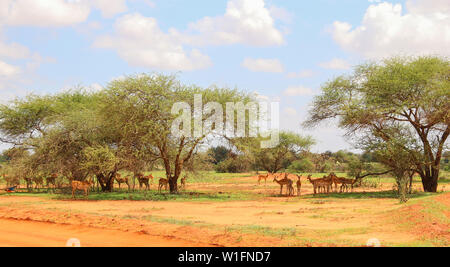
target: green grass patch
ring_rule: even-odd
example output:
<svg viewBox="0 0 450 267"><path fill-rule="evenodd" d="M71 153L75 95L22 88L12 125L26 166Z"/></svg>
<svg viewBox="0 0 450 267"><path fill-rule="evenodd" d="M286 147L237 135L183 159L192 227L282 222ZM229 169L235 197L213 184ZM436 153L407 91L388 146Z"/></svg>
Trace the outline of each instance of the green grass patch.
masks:
<svg viewBox="0 0 450 267"><path fill-rule="evenodd" d="M243 173L218 173L214 171L201 171L194 173L184 173L179 177L181 178L186 175L188 176L187 183L209 183L213 184L220 183L227 183L229 179L236 178L251 177L255 174ZM155 182L157 183L159 178L165 178L166 176L165 171L154 171L152 172L146 172L145 175L152 174L155 178ZM126 172L121 172L122 176L132 176L132 173Z"/></svg>
<svg viewBox="0 0 450 267"><path fill-rule="evenodd" d="M218 193L212 192L210 193L206 192L182 192L178 194L160 193L156 190L144 191L128 192L125 190L121 190L108 193L91 192L87 200L94 201L103 201L107 200L114 201L126 200L137 201L201 201L209 202L207 201L215 202L236 201L257 199L257 195L249 193L241 192ZM72 199L72 196L67 194L60 194L56 195L47 195L49 197L60 200L67 200ZM83 194L77 194L77 199L81 200L86 199Z"/></svg>
<svg viewBox="0 0 450 267"><path fill-rule="evenodd" d="M226 231L230 231L249 234L261 234L267 236L274 236L282 238L282 239L288 237L294 237L297 233L298 235L298 230L294 228L275 228L263 226L255 225L245 225L241 226L236 226L226 227Z"/></svg>
<svg viewBox="0 0 450 267"><path fill-rule="evenodd" d="M391 191L371 192L367 192L341 193L322 194L314 195L309 195L301 197L304 199L398 199L398 195L397 192L390 190ZM417 193L409 195L409 199L417 199L424 198L430 196L434 196L437 194L429 193Z"/></svg>

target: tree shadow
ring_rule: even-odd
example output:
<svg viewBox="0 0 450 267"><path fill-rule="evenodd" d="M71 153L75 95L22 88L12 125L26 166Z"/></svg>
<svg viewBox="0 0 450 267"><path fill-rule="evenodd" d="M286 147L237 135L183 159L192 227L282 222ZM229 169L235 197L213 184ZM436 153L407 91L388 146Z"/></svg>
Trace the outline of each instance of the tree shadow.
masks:
<svg viewBox="0 0 450 267"><path fill-rule="evenodd" d="M368 192L339 193L323 194L313 195L309 195L302 197L305 199L327 199L331 198L338 199L398 199L398 193L395 191L389 190L391 191ZM423 198L424 197L436 195L435 193L420 193L414 193L407 196L411 199Z"/></svg>

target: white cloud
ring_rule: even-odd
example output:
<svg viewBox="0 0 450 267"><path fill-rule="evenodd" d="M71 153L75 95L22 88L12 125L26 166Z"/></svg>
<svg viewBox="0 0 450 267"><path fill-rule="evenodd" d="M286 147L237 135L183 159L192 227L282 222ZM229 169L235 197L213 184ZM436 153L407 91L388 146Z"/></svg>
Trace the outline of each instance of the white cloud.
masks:
<svg viewBox="0 0 450 267"><path fill-rule="evenodd" d="M225 15L216 17L206 17L196 22L189 24L188 30L181 32L176 29L172 28L165 32L160 29L155 18L146 17L138 13L124 15L117 20L114 27L115 35L100 36L93 45L98 48L112 49L117 52L119 56L131 65L136 66L169 70L188 71L209 68L212 64L210 58L195 48L188 51L185 46L195 47L209 45L221 45L244 44L258 46L281 45L284 41L282 33L275 28L273 19L263 0L229 0ZM259 61L253 62L248 61L244 65L256 71L283 72L283 68L280 62L271 62ZM260 66L249 66L255 63Z"/></svg>
<svg viewBox="0 0 450 267"><path fill-rule="evenodd" d="M156 7L156 3L154 1L150 0L130 0L133 2L142 2L146 4L148 6L152 8L155 8Z"/></svg>
<svg viewBox="0 0 450 267"><path fill-rule="evenodd" d="M346 61L342 59L335 58L328 62L324 62L319 64L322 68L336 70L347 70L351 68L351 64Z"/></svg>
<svg viewBox="0 0 450 267"><path fill-rule="evenodd" d="M0 77L9 77L14 76L20 73L20 68L12 65L8 64L5 62L0 61Z"/></svg>
<svg viewBox="0 0 450 267"><path fill-rule="evenodd" d="M128 11L127 3L127 0L87 0L87 3L89 3L95 7L101 10L102 16L108 18L110 18L118 14Z"/></svg>
<svg viewBox="0 0 450 267"><path fill-rule="evenodd" d="M450 9L450 5L448 1L449 0L410 0L406 2L406 6L409 11L414 14L428 14L433 13L438 14L440 13L445 16L449 16Z"/></svg>
<svg viewBox="0 0 450 267"><path fill-rule="evenodd" d="M212 65L209 57L194 49L189 52L185 51L181 43L175 38L169 34L163 32L159 27L156 19L142 16L139 12L123 16L117 20L114 27L115 31L115 35L111 36L103 36L97 39L94 45L94 47L111 49L116 51L120 57L127 61L131 65L135 66L168 70L188 71L202 69L206 68Z"/></svg>
<svg viewBox="0 0 450 267"><path fill-rule="evenodd" d="M66 0L2 0L0 4L0 24L3 24L17 26L23 26L28 25L33 26L50 27L54 26L56 27L73 25L85 21L88 17L90 10L89 6L85 2L74 0L70 1Z"/></svg>
<svg viewBox="0 0 450 267"><path fill-rule="evenodd" d="M309 70L303 70L299 72L291 72L287 74L287 77L292 79L299 78L309 78L314 76L316 74L313 71Z"/></svg>
<svg viewBox="0 0 450 267"><path fill-rule="evenodd" d="M313 89L302 86L291 86L283 92L283 95L286 96L309 96L314 95Z"/></svg>
<svg viewBox="0 0 450 267"><path fill-rule="evenodd" d="M127 0L1 0L0 3L0 24L15 26L61 27L72 26L87 21L90 13L93 9L97 9L101 11L102 16L106 18L111 18L118 14L128 11ZM128 0L134 2L143 2L152 7L155 6L154 2L149 0Z"/></svg>
<svg viewBox="0 0 450 267"><path fill-rule="evenodd" d="M30 56L30 52L28 48L20 44L16 43L10 43L10 44L3 42L0 39L0 58L2 57L14 59L24 59Z"/></svg>
<svg viewBox="0 0 450 267"><path fill-rule="evenodd" d="M244 44L254 46L267 46L282 45L284 42L283 34L274 26L274 19L265 4L264 0L230 0L227 5L226 13L222 16L214 17L206 17L194 23L190 23L187 32L181 33L173 29L171 33L178 36L186 43L193 45L221 45Z"/></svg>
<svg viewBox="0 0 450 267"><path fill-rule="evenodd" d="M349 23L336 21L333 27L333 39L344 49L351 52L357 53L367 58L379 58L393 55L394 54L412 54L416 55L427 54L437 54L450 55L450 6L448 0L410 0L406 2L407 12L401 4L393 4L385 2L370 6L367 10L360 26L354 28Z"/></svg>
<svg viewBox="0 0 450 267"><path fill-rule="evenodd" d="M271 16L275 19L277 19L285 23L289 23L288 24L292 23L294 16L294 14L290 12L286 9L281 7L273 6L272 4L269 9Z"/></svg>
<svg viewBox="0 0 450 267"><path fill-rule="evenodd" d="M265 72L276 73L280 73L284 71L284 68L281 62L277 59L258 59L246 58L242 64L242 66L254 72Z"/></svg>
<svg viewBox="0 0 450 267"><path fill-rule="evenodd" d="M3 61L6 59L19 60L25 65L27 70L32 70L37 67L42 63L47 62L52 62L53 60L49 58L43 58L40 54L36 53L32 53L28 48L20 44L16 43L9 43L2 38L2 34L0 31L0 60L3 64L2 63L3 70L3 74L6 75L6 73L17 73L18 67L13 68L8 64Z"/></svg>

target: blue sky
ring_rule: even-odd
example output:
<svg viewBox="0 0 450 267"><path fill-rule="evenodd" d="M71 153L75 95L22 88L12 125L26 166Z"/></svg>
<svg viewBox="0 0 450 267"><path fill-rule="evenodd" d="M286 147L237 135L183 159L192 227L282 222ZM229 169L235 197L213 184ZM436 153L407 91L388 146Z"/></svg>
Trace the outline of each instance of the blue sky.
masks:
<svg viewBox="0 0 450 267"><path fill-rule="evenodd" d="M448 0L411 0L382 2L377 0L320 0L316 1L280 0L217 0L213 1L149 0L2 0L0 4L0 92L1 102L30 93L52 93L79 85L90 87L94 90L123 75L145 72L179 73L180 80L204 86L215 85L233 87L260 94L262 98L281 101L281 128L314 135L318 141L315 151L351 149L351 145L342 138L342 133L331 123L309 132L300 128L301 121L305 119L308 104L319 91L321 84L338 75L351 72L351 66L365 61L398 54L449 54L450 40L450 13Z"/></svg>

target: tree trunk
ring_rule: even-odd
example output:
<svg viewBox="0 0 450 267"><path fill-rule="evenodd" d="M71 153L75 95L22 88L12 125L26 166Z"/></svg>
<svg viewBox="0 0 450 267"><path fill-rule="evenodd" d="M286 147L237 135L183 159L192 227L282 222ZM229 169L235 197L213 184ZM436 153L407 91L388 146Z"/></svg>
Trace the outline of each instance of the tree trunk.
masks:
<svg viewBox="0 0 450 267"><path fill-rule="evenodd" d="M436 193L438 188L438 184L439 172L438 172L436 173L435 173L430 176L423 176L422 178L422 182L424 189L425 193L426 192Z"/></svg>
<svg viewBox="0 0 450 267"><path fill-rule="evenodd" d="M411 176L410 174L409 181L409 194L412 194L413 192L413 186L414 174L412 174Z"/></svg>
<svg viewBox="0 0 450 267"><path fill-rule="evenodd" d="M169 182L170 192L172 194L177 194L178 192L178 178L180 177L176 176L173 176L169 178Z"/></svg>
<svg viewBox="0 0 450 267"><path fill-rule="evenodd" d="M105 176L104 174L97 174L96 176L98 180L102 190L102 192L113 192L114 182L113 176L114 178L115 174L116 173Z"/></svg>

